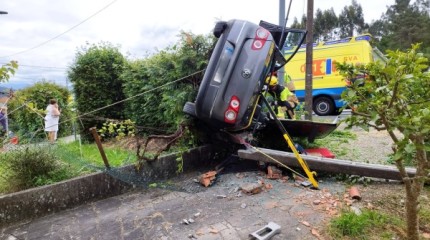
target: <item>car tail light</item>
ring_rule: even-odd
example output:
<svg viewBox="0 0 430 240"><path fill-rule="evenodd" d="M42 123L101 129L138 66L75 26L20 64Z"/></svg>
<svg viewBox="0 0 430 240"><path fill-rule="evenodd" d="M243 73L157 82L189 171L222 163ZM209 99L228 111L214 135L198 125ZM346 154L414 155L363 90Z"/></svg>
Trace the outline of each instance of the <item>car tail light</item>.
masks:
<svg viewBox="0 0 430 240"><path fill-rule="evenodd" d="M231 123L235 123L237 117L237 113L234 111L230 109L228 109L225 113L225 122Z"/></svg>
<svg viewBox="0 0 430 240"><path fill-rule="evenodd" d="M255 37L251 47L252 50L260 50L264 45L268 38L270 34L266 29L259 27L256 31Z"/></svg>
<svg viewBox="0 0 430 240"><path fill-rule="evenodd" d="M232 96L227 109L225 112L224 117L224 121L227 123L235 123L237 119L237 117L240 107L240 103L239 99L235 96Z"/></svg>

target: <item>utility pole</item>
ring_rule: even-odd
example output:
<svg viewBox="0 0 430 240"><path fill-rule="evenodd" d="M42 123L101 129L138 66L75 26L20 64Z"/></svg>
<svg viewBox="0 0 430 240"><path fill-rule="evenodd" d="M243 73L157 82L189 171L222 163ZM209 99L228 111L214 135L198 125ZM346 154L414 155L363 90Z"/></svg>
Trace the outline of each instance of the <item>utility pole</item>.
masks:
<svg viewBox="0 0 430 240"><path fill-rule="evenodd" d="M286 24L285 19L285 0L279 0L279 25L282 27ZM280 84L283 84L284 82L284 67L283 67L278 70L278 75L277 77ZM283 46L279 46L281 47L281 51L283 54Z"/></svg>
<svg viewBox="0 0 430 240"><path fill-rule="evenodd" d="M308 120L312 121L312 107L313 103L312 98L312 88L313 76L312 72L313 48L313 8L314 0L307 0L307 10L306 27L307 31L306 42L306 65L305 88L305 113L306 111L305 118Z"/></svg>

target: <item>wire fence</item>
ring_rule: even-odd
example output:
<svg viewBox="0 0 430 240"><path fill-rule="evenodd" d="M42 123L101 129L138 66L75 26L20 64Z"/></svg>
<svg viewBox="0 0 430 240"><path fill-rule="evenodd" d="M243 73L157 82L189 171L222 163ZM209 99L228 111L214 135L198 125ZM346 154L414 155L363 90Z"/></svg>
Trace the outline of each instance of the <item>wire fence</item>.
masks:
<svg viewBox="0 0 430 240"><path fill-rule="evenodd" d="M158 180L156 184L146 177L136 171L126 171L126 172L119 170L124 166L128 166L132 168L138 161L138 153L136 149L139 139L137 139L139 134L134 138L125 138L125 140L116 142L115 146L109 146L103 149L109 161L111 167L107 169L101 158L101 150L96 148L94 144L83 143L78 133L82 125L79 123L84 119L90 119L102 122L111 121L121 121L119 120L105 118L96 114L100 110L106 109L120 103L125 102L150 92L158 90L202 72L203 71L199 71L182 78L169 82L133 96L99 108L75 116L68 119L64 119L59 122L60 127L66 123L70 123L71 129L67 129L72 135L63 138L59 138L56 144L50 144L44 137L43 139L36 137L40 132L44 132L44 126L42 126L35 131L26 133L25 141L21 141L11 134L7 134L3 139L2 144L2 149L3 153L14 151L25 151L29 148L37 148L54 149L55 154L61 161L61 166L69 171L68 174L72 176L84 175L92 172L103 171L115 178L119 179L125 182L142 187L160 187L165 189L180 190L182 189L173 183ZM27 105L31 100L24 102L18 107L9 111L3 118L7 118L7 116L24 109L30 110L37 114L42 121L45 117ZM147 130L156 131L164 133L162 129L157 129L150 126L136 126L137 133ZM4 173L9 169L0 168L0 172ZM0 185L2 184L0 179Z"/></svg>

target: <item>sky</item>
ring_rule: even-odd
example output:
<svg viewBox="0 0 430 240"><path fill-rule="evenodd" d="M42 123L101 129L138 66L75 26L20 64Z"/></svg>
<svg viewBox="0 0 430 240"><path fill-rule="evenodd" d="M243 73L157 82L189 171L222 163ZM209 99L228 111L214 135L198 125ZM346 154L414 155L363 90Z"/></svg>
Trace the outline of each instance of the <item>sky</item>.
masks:
<svg viewBox="0 0 430 240"><path fill-rule="evenodd" d="M262 20L274 23L279 23L279 0L219 0L215 1L193 0L157 0L153 1L135 0L20 0L2 1L0 9L9 13L0 15L0 64L4 64L12 60L16 60L20 66L16 74L6 83L0 83L0 86L16 88L30 85L42 80L49 81L63 86L72 87L67 78L67 69L73 64L77 50L88 44L98 44L102 42L108 42L118 47L122 53L130 59L142 59L177 42L180 31L186 31L195 34L210 34L217 21L222 20L239 19L251 21L257 24ZM363 8L365 21L369 23L373 20L379 19L389 5L394 4L394 0L356 0ZM319 9L324 10L332 8L338 15L345 5L351 5L351 1L339 0L314 0L314 10ZM292 0L287 25L291 25L295 16L299 19L306 13L306 0ZM285 0L286 8L290 4L290 0Z"/></svg>

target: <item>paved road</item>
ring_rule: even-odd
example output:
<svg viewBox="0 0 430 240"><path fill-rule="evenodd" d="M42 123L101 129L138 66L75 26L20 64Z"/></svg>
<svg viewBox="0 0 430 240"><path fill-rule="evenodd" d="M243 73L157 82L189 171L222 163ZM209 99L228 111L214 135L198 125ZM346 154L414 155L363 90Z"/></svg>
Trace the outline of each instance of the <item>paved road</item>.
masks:
<svg viewBox="0 0 430 240"><path fill-rule="evenodd" d="M171 181L190 191L169 191L161 189L137 189L126 194L90 203L68 210L31 221L4 228L0 231L0 239L120 239L190 239L213 240L217 239L226 240L249 239L249 234L263 227L269 222L274 222L281 226L281 233L274 236L272 240L297 239L319 239L315 236L320 232L329 215L337 211L338 203L345 190L343 185L327 181L320 183L320 190L312 190L299 185L291 180L284 181L278 180L268 180L259 171L249 171L239 173L233 172L220 175L214 185L208 188L204 188L194 181L198 174L185 175ZM260 193L253 195L248 195L237 189L244 185L257 183L258 180L263 180L267 187ZM182 219L193 222L186 225Z"/></svg>

